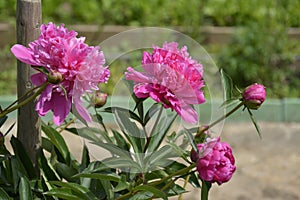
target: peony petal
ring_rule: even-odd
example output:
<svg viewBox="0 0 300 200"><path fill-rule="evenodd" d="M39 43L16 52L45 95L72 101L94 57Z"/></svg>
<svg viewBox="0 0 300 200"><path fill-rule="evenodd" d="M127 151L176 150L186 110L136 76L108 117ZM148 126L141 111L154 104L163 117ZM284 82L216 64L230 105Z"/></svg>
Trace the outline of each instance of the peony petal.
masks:
<svg viewBox="0 0 300 200"><path fill-rule="evenodd" d="M194 124L194 123L198 122L198 115L196 111L190 106L186 104L182 103L180 106L180 110L177 108L175 108L177 112L182 118L182 119L188 123Z"/></svg>
<svg viewBox="0 0 300 200"><path fill-rule="evenodd" d="M71 109L71 98L67 98L59 93L52 93L52 98L51 100L53 105L52 109L53 113L53 120L54 124L59 125L61 125L69 113Z"/></svg>
<svg viewBox="0 0 300 200"><path fill-rule="evenodd" d="M87 121L88 122L92 122L91 116L90 115L88 111L85 107L82 106L82 102L80 98L81 97L74 97L74 105L77 111L83 119Z"/></svg>
<svg viewBox="0 0 300 200"><path fill-rule="evenodd" d="M30 78L32 83L37 86L39 86L46 82L47 82L47 76L45 74L41 73L36 73L38 74L33 74Z"/></svg>
<svg viewBox="0 0 300 200"><path fill-rule="evenodd" d="M32 56L32 52L31 49L26 48L26 47L19 44L15 44L11 49L12 52L19 61L20 59L20 61L30 65L37 66L41 65L41 64L35 61Z"/></svg>

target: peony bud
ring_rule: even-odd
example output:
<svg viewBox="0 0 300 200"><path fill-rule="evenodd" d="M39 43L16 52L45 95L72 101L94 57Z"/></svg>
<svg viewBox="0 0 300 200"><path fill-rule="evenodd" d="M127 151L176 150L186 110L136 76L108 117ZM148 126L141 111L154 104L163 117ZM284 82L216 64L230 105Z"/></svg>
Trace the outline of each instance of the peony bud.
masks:
<svg viewBox="0 0 300 200"><path fill-rule="evenodd" d="M96 92L95 96L94 94L94 100L93 98L95 108L99 108L105 105L105 104L107 100L107 94L99 92Z"/></svg>
<svg viewBox="0 0 300 200"><path fill-rule="evenodd" d="M205 143L199 144L197 146L200 154L191 154L191 158L197 162L197 170L201 179L208 182L212 183L216 182L219 185L230 180L232 176L236 169L235 160L233 156L231 147L225 142L220 142L220 137L213 139L209 140Z"/></svg>
<svg viewBox="0 0 300 200"><path fill-rule="evenodd" d="M247 87L244 91L242 95L243 97L243 101L245 102L245 106L250 109L258 109L265 100L266 98L266 93L265 88L263 85L255 83Z"/></svg>
<svg viewBox="0 0 300 200"><path fill-rule="evenodd" d="M48 75L48 82L53 84L57 84L63 81L63 76L60 72L54 71L50 71Z"/></svg>

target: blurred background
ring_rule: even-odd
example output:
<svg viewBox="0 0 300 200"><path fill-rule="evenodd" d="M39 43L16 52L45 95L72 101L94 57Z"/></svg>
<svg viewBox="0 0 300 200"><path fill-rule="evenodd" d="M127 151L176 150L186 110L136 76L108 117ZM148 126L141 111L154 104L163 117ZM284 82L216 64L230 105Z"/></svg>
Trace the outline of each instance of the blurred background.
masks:
<svg viewBox="0 0 300 200"><path fill-rule="evenodd" d="M181 31L193 38L201 44L213 58L218 67L223 67L239 87L243 87L255 82L263 83L267 88L268 98L300 98L300 28L300 0L294 0L198 0L141 0L137 1L127 0L88 0L84 1L72 0L42 0L43 23L53 22L59 24L63 23L68 27L75 29L81 35L86 36L89 44L95 45L112 35L133 27L153 26L170 28ZM9 49L15 42L15 22L16 0L1 0L0 5L0 33L1 37L0 48L1 75L0 80L0 96L7 95L14 95L16 91L16 72L15 61ZM113 77L105 90L109 94L115 84ZM112 68L114 74L120 73ZM117 74L115 80L119 80Z"/></svg>

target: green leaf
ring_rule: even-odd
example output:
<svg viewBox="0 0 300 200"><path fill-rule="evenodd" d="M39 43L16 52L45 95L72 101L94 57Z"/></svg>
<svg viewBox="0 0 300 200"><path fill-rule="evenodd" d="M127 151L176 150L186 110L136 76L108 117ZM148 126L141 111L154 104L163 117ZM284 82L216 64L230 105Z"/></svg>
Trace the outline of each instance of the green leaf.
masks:
<svg viewBox="0 0 300 200"><path fill-rule="evenodd" d="M60 188L58 189L52 189L44 193L44 194L49 196L53 196L67 200L82 200L81 198L76 195L72 193L72 190L64 188Z"/></svg>
<svg viewBox="0 0 300 200"><path fill-rule="evenodd" d="M122 149L127 150L125 151L129 151L130 147L130 145L126 140L126 139L122 137L122 136L118 131L114 130L112 130L112 132L116 141L117 146L118 146Z"/></svg>
<svg viewBox="0 0 300 200"><path fill-rule="evenodd" d="M220 69L221 79L222 83L224 92L224 99L225 101L232 98L233 86L232 79L224 72L222 68Z"/></svg>
<svg viewBox="0 0 300 200"><path fill-rule="evenodd" d="M151 118L151 117L155 115L156 112L160 110L161 106L160 104L156 103L154 103L149 109L146 114L144 120L144 126L146 125Z"/></svg>
<svg viewBox="0 0 300 200"><path fill-rule="evenodd" d="M26 175L26 172L22 164L18 159L17 157L13 156L11 159L11 166L12 172L13 184L14 192L17 193L18 185L19 187L20 176L22 175Z"/></svg>
<svg viewBox="0 0 300 200"><path fill-rule="evenodd" d="M108 133L105 131L100 130L99 128L91 127L85 127L83 128L67 128L66 130L70 131L72 133L88 140L96 142L101 141L103 141L103 139L109 143L113 143L111 139L109 137Z"/></svg>
<svg viewBox="0 0 300 200"><path fill-rule="evenodd" d="M198 152L197 144L196 143L194 139L194 137L191 132L187 129L186 128L184 132L188 139L188 140L190 143L193 149L197 152Z"/></svg>
<svg viewBox="0 0 300 200"><path fill-rule="evenodd" d="M92 173L80 173L82 174L78 174L74 176L75 178L82 177L95 179L102 180L107 180L111 181L118 182L121 180L120 176L119 176L116 174L108 174Z"/></svg>
<svg viewBox="0 0 300 200"><path fill-rule="evenodd" d="M77 171L73 168L63 163L59 162L57 162L54 167L55 167L55 168L57 172L60 176L61 177L67 180L68 181L73 182L71 181L75 181L77 180L73 178L74 175L78 173L78 171Z"/></svg>
<svg viewBox="0 0 300 200"><path fill-rule="evenodd" d="M152 199L150 198L154 195L150 192L146 191L141 191L143 192L140 192L129 198L129 200L147 200Z"/></svg>
<svg viewBox="0 0 300 200"><path fill-rule="evenodd" d="M50 183L54 184L54 185L69 189L75 193L73 194L75 194L83 200L95 200L97 199L95 195L87 188L80 185L76 183L65 182L57 181L51 181Z"/></svg>
<svg viewBox="0 0 300 200"><path fill-rule="evenodd" d="M111 168L117 169L118 168L126 168L128 170L133 171L142 172L144 171L143 164L143 163L140 164L131 159L120 157L111 157L113 158L108 158L103 160L103 164Z"/></svg>
<svg viewBox="0 0 300 200"><path fill-rule="evenodd" d="M92 144L94 144L103 148L107 150L113 155L117 155L121 157L122 158L130 159L131 161L131 159L130 155L128 151L124 150L117 146L113 144L108 143L104 143L99 141L100 142L92 142Z"/></svg>
<svg viewBox="0 0 300 200"><path fill-rule="evenodd" d="M119 181L117 186L115 187L113 191L116 192L117 192L128 189L130 185L126 180L126 175L124 174L121 175L121 180Z"/></svg>
<svg viewBox="0 0 300 200"><path fill-rule="evenodd" d="M133 148L136 153L141 153L145 144L145 133L141 130L138 127L134 122L130 121L128 114L128 112L121 111L116 109L115 114L118 124L127 137Z"/></svg>
<svg viewBox="0 0 300 200"><path fill-rule="evenodd" d="M161 198L165 200L167 200L167 196L166 193L165 193L159 189L149 185L141 185L136 187L132 190L135 191L145 191L150 192L157 198Z"/></svg>
<svg viewBox="0 0 300 200"><path fill-rule="evenodd" d="M256 120L253 115L249 108L247 108L248 112L250 116L250 118L255 127L258 134L260 138L261 140L262 138L261 130L257 122L256 121Z"/></svg>
<svg viewBox="0 0 300 200"><path fill-rule="evenodd" d="M83 147L81 162L81 168L83 169L87 168L90 163L90 160L88 148L87 148L85 144Z"/></svg>
<svg viewBox="0 0 300 200"><path fill-rule="evenodd" d="M10 144L11 143L13 149L15 154L20 160L24 167L30 179L36 178L36 172L32 162L25 150L22 143L16 138L13 135L11 138Z"/></svg>
<svg viewBox="0 0 300 200"><path fill-rule="evenodd" d="M60 133L53 128L44 124L42 125L42 129L47 136L53 144L58 150L59 152L67 163L70 164L70 153L66 144L63 137L60 134Z"/></svg>
<svg viewBox="0 0 300 200"><path fill-rule="evenodd" d="M4 189L0 187L0 199L3 200L10 200L13 198L10 198L8 194L4 191Z"/></svg>
<svg viewBox="0 0 300 200"><path fill-rule="evenodd" d="M193 174L190 174L189 182L192 186L196 188L200 188L201 186L199 180L200 182L200 179L197 175L196 173L191 173Z"/></svg>
<svg viewBox="0 0 300 200"><path fill-rule="evenodd" d="M44 175L46 177L47 181L54 180L59 180L59 178L53 168L49 165L42 149L41 148L38 152L38 161L39 167Z"/></svg>
<svg viewBox="0 0 300 200"><path fill-rule="evenodd" d="M161 144L166 135L171 127L177 116L177 114L173 114L173 116L169 116L165 119L162 119L160 125L161 128L158 127L157 130L161 130L160 131L152 136L151 139L149 146L147 151L149 152L153 152L157 150L157 149Z"/></svg>
<svg viewBox="0 0 300 200"><path fill-rule="evenodd" d="M0 120L0 127L2 127L2 126L6 121L8 118L7 114L6 116L1 117Z"/></svg>
<svg viewBox="0 0 300 200"><path fill-rule="evenodd" d="M154 152L148 156L147 157L147 163L145 167L146 168L145 171L150 170L152 171L153 169L152 168L155 168L162 165L163 168L169 161L168 159L177 156L176 152L169 146L163 146L163 147L159 149L160 150ZM152 169L147 169L148 167L152 167L150 168Z"/></svg>
<svg viewBox="0 0 300 200"><path fill-rule="evenodd" d="M138 115L131 111L131 110L119 107L108 107L104 109L104 112L114 113L117 112L123 112L127 113L127 116L137 121L141 124L143 124L143 122Z"/></svg>
<svg viewBox="0 0 300 200"><path fill-rule="evenodd" d="M22 177L21 177L19 189L20 200L31 200L33 199L30 185L29 180L24 176Z"/></svg>

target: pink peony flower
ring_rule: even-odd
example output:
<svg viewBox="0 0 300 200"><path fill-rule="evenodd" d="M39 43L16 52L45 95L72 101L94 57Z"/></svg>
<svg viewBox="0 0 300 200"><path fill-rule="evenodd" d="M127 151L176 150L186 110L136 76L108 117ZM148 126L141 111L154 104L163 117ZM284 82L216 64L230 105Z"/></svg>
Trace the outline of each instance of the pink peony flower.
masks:
<svg viewBox="0 0 300 200"><path fill-rule="evenodd" d="M55 75L54 79L49 79L48 75L41 72L31 76L31 80L33 84L38 86L46 82L50 82L39 98L37 103L36 108L40 116L43 116L52 110L54 115L53 119L55 124L60 125L64 120L70 111L72 103L73 102L76 109L81 116L87 121L91 121L91 118L87 110L83 107L81 98L85 92L91 92L99 89L97 85L102 82L107 82L109 75L109 70L104 66L105 60L103 53L98 47L89 46L84 43L85 37L76 38L77 34L75 31L68 31L63 25L59 26L55 26L52 22L47 25L43 24L40 29L41 33L38 39L30 43L28 48L18 44L14 45L11 49L12 53L22 62L32 65L32 67L42 67L51 74ZM59 78L57 82L55 82L55 78Z"/></svg>
<svg viewBox="0 0 300 200"><path fill-rule="evenodd" d="M244 91L242 95L243 97L243 101L245 102L245 106L249 108L250 109L258 109L265 100L266 98L266 93L265 88L263 85L255 83L247 87Z"/></svg>
<svg viewBox="0 0 300 200"><path fill-rule="evenodd" d="M201 179L212 183L216 182L220 185L225 182L229 181L236 169L235 162L232 152L232 150L228 143L224 142L220 142L220 137L213 139L206 142L207 143L202 143L197 145L199 152L199 154L192 150L191 154L191 158L193 162L197 162L197 170Z"/></svg>
<svg viewBox="0 0 300 200"><path fill-rule="evenodd" d="M194 123L198 121L198 115L191 105L196 104L200 104L205 102L203 91L201 90L204 85L203 76L203 70L202 65L198 63L190 57L187 51L187 47L178 48L178 44L174 42L164 44L162 48L155 46L152 54L144 52L142 61L142 65L145 72L138 72L129 66L126 73L126 79L135 81L134 92L138 98L146 98L150 97L157 102L160 102L166 108L170 108L178 113L182 118L184 120L189 123Z"/></svg>

